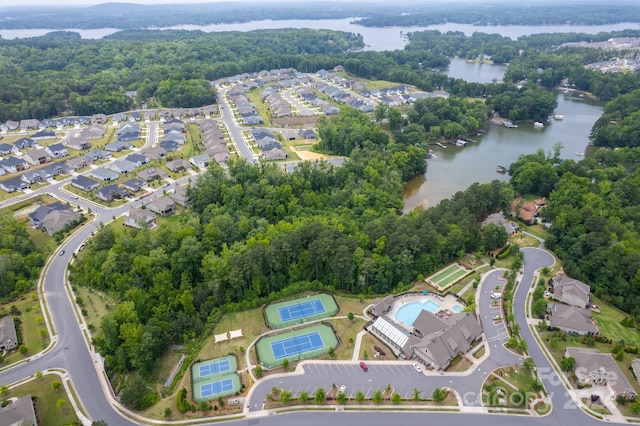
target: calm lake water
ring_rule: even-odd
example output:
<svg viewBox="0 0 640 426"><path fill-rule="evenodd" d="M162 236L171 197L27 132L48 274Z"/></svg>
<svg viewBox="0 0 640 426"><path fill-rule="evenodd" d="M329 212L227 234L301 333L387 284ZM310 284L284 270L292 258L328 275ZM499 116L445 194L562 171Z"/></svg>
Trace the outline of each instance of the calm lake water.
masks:
<svg viewBox="0 0 640 426"><path fill-rule="evenodd" d="M442 71L450 77L462 79L469 82L488 83L502 80L506 71L506 67L502 65L492 65L479 63L469 62L463 59L457 58L452 58L448 70Z"/></svg>
<svg viewBox="0 0 640 426"><path fill-rule="evenodd" d="M237 31L248 31L260 29L297 28L328 29L362 34L367 50L374 50L378 51L404 49L405 42L400 35L400 30L404 33L416 31L431 30L438 30L442 32L453 31L461 31L470 36L474 32L497 33L514 39L520 36L540 33L567 32L581 32L591 34L606 31L616 31L626 29L639 29L640 25L636 23L623 23L611 25L587 26L477 26L451 23L424 27L415 26L409 27L391 27L377 28L360 26L352 23L356 18L340 19L306 20L267 20L228 24L217 24L204 26L182 25L168 28L173 29L200 30L206 32ZM24 29L16 30L0 29L0 36L5 39L22 38L40 36L55 30L47 29ZM79 33L81 37L90 39L101 38L119 30L111 28L101 29L67 29Z"/></svg>
<svg viewBox="0 0 640 426"><path fill-rule="evenodd" d="M542 149L546 152L552 152L553 146L558 142L562 143L561 157L578 160L584 157L575 154L583 154L589 142L588 136L595 121L601 116L603 108L601 104L575 94L557 93L558 102L557 113L565 116L563 121L555 121L541 129L534 128L532 123L521 123L518 128L512 129L496 125L489 126L487 133L483 136L471 137L478 143L470 143L465 147L458 147L448 144L446 150L436 146L432 147L437 158L429 159L426 175L414 178L405 186L405 211L409 211L419 206L432 206L458 192L463 190L475 182L485 183L496 179L507 181L510 176L496 172L496 165L508 166L522 154L534 153L537 149Z"/></svg>

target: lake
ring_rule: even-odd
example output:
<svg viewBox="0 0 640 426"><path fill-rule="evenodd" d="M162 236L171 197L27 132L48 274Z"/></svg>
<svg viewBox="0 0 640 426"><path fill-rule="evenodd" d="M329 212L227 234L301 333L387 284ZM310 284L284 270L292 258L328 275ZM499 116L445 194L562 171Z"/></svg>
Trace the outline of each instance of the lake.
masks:
<svg viewBox="0 0 640 426"><path fill-rule="evenodd" d="M502 65L485 64L476 62L469 62L463 59L457 58L452 58L448 69L444 71L449 77L460 79L470 82L485 83L489 83L502 80L506 71L506 67Z"/></svg>
<svg viewBox="0 0 640 426"><path fill-rule="evenodd" d="M405 42L400 35L400 30L404 33L427 30L438 30L442 32L453 31L460 31L469 36L474 32L497 33L514 39L520 36L540 33L567 32L581 32L590 34L627 29L639 29L640 25L636 23L624 23L609 25L585 26L478 26L467 24L459 24L451 23L422 27L418 26L404 27L387 27L379 28L359 26L352 22L359 18L347 18L345 19L299 20L266 20L227 24L216 24L203 26L189 25L180 25L161 29L175 29L198 30L206 32L237 31L250 31L260 29L298 28L327 29L350 32L362 35L366 45L365 50L373 50L378 51L404 49ZM0 29L0 36L5 39L22 38L40 36L56 30L48 29ZM101 29L70 29L64 30L78 32L82 38L92 39L101 38L119 30L111 28Z"/></svg>
<svg viewBox="0 0 640 426"><path fill-rule="evenodd" d="M603 108L602 104L573 93L557 93L558 106L556 112L564 116L563 121L555 121L541 129L534 128L533 123L521 123L518 128L510 129L503 126L491 125L485 135L471 137L478 143L470 143L465 147L447 145L446 149L434 146L432 148L437 158L429 160L426 175L414 178L405 185L405 211L409 211L419 206L427 207L432 206L456 193L465 189L475 182L486 183L496 179L507 182L509 175L496 173L496 165L508 166L522 154L533 153L539 149L552 153L553 146L558 142L562 143L561 157L578 161L584 157L575 154L583 154L589 142L588 136L594 123L602 114Z"/></svg>

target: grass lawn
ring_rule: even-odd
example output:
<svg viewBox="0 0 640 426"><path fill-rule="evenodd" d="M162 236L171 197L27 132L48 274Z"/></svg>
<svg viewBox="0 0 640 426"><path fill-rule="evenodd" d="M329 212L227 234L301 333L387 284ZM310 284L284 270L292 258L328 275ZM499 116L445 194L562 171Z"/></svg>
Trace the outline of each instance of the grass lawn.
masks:
<svg viewBox="0 0 640 426"><path fill-rule="evenodd" d="M253 89L246 92L249 102L253 103L257 107L257 111L260 116L264 121L263 126L268 127L272 127L271 119L271 115L268 108L267 104L263 101L260 95L260 91L265 89L266 85L265 87Z"/></svg>
<svg viewBox="0 0 640 426"><path fill-rule="evenodd" d="M337 316L347 316L350 312L356 315L362 315L365 307L373 303L374 299L364 299L361 303L358 298L353 297L349 297L334 295L334 297L338 305L339 309Z"/></svg>
<svg viewBox="0 0 640 426"><path fill-rule="evenodd" d="M480 358L485 354L485 346L483 345L482 347L475 352L473 354L474 357L479 359Z"/></svg>
<svg viewBox="0 0 640 426"><path fill-rule="evenodd" d="M623 326L620 322L629 315L600 300L596 297L592 295L593 303L600 307L600 313L593 312L593 317L596 321L600 330L600 333L616 342L623 340L628 345L640 346L640 334L634 329Z"/></svg>
<svg viewBox="0 0 640 426"><path fill-rule="evenodd" d="M372 336L371 334L367 333L362 337L360 352L358 355L358 359L364 360L369 359L373 359L375 352L374 346L378 346L380 348L385 352L385 356L381 357L381 359L390 359L394 361L395 357L392 351L386 344Z"/></svg>
<svg viewBox="0 0 640 426"><path fill-rule="evenodd" d="M451 274L458 269L460 268L457 264L453 264L448 267L443 271L439 273L435 276L430 279L435 283L439 283L438 282Z"/></svg>
<svg viewBox="0 0 640 426"><path fill-rule="evenodd" d="M371 91L372 90L379 90L385 88L389 88L397 86L400 83L382 80L361 80L359 81L363 81L365 85L367 90Z"/></svg>
<svg viewBox="0 0 640 426"><path fill-rule="evenodd" d="M464 357L460 357L458 361L454 362L456 363L450 366L450 367L445 370L448 372L462 372L466 371L473 365L469 360Z"/></svg>
<svg viewBox="0 0 640 426"><path fill-rule="evenodd" d="M534 224L536 225L527 226L523 229L526 231L539 237L544 239L548 238L550 234L549 235L548 229L544 226L540 224Z"/></svg>
<svg viewBox="0 0 640 426"><path fill-rule="evenodd" d="M195 359L205 360L231 354L236 354L238 363L238 370L246 369L245 353L240 351L241 347L246 349L250 343L256 339L261 334L269 330L265 325L261 307L250 310L225 314L216 325L213 334L220 334L231 330L242 329L243 337L238 338L217 343L214 343L214 336L212 335L203 346ZM253 362L255 362L255 353L252 351Z"/></svg>
<svg viewBox="0 0 640 426"><path fill-rule="evenodd" d="M352 358L357 333L362 330L365 321L356 317L353 321L346 319L338 319L328 320L332 325L339 339L340 343L338 347L335 351L335 355L332 359L328 354L321 357L320 359L331 360L331 359L348 360ZM353 343L350 343L349 339L353 339Z"/></svg>
<svg viewBox="0 0 640 426"><path fill-rule="evenodd" d="M0 313L7 314L11 311L13 305L20 313L17 317L21 322L18 337L20 344L26 346L28 350L27 354L20 354L17 350L13 352L5 358L4 365L7 365L30 356L44 349L49 344L49 337L47 333L43 314L40 308L40 304L35 292L33 291L16 300L0 306Z"/></svg>
<svg viewBox="0 0 640 426"><path fill-rule="evenodd" d="M534 397L533 387L535 380L528 370L521 368L504 367L495 371L488 377L483 386L483 404L486 406L496 406L512 408L527 408L529 401L525 401L525 395Z"/></svg>
<svg viewBox="0 0 640 426"><path fill-rule="evenodd" d="M462 269L461 269L438 283L439 286L444 288L445 287L469 273L469 271Z"/></svg>
<svg viewBox="0 0 640 426"><path fill-rule="evenodd" d="M53 389L53 383L61 379L55 375L44 375L40 380L36 379L12 389L2 398L20 397L30 393L32 397L36 397L35 407L38 424L42 426L51 426L67 424L80 424L79 420L74 411L67 395L64 389L56 390ZM61 410L56 407L58 399L66 402Z"/></svg>
<svg viewBox="0 0 640 426"><path fill-rule="evenodd" d="M85 320L88 326L93 329L91 333L93 337L101 336L100 323L101 318L107 314L109 310L116 306L117 302L104 293L88 287L80 286L74 286L74 290L76 297L80 297L82 300L81 308L86 310Z"/></svg>

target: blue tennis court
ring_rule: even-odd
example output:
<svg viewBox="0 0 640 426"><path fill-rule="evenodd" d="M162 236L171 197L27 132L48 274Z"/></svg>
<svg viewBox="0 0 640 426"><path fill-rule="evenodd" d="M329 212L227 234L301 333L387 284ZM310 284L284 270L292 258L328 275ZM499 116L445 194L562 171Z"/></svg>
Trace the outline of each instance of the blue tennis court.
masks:
<svg viewBox="0 0 640 426"><path fill-rule="evenodd" d="M225 392L233 390L233 381L230 377L216 382L204 384L200 387L202 397L208 397Z"/></svg>
<svg viewBox="0 0 640 426"><path fill-rule="evenodd" d="M199 376L204 377L215 374L227 371L230 371L230 363L228 359L223 359L225 360L218 361L203 365L199 366Z"/></svg>
<svg viewBox="0 0 640 426"><path fill-rule="evenodd" d="M315 299L310 301L306 301L297 304L280 307L278 311L282 322L286 322L318 314L324 313L325 311L324 305L320 299Z"/></svg>
<svg viewBox="0 0 640 426"><path fill-rule="evenodd" d="M272 342L271 347L276 360L314 350L323 348L324 344L320 335L318 332L313 332L307 334L284 339Z"/></svg>

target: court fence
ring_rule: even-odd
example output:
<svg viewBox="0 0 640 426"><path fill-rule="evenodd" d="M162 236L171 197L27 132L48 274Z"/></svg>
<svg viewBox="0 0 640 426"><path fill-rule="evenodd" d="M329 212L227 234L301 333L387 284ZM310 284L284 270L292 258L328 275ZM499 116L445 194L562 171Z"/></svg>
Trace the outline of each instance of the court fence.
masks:
<svg viewBox="0 0 640 426"><path fill-rule="evenodd" d="M338 339L333 328L327 325L322 324L318 324L310 327L294 327L289 330L282 330L261 338L255 345L258 362L266 369L271 369L280 367L286 358L290 364L304 360L318 357L327 354L330 346L336 348L338 344ZM296 334L313 332L318 331L322 338L324 346L321 348L289 356L276 360L271 347L271 342L275 341L288 335L295 336Z"/></svg>
<svg viewBox="0 0 640 426"><path fill-rule="evenodd" d="M303 297L294 297L265 305L263 311L263 315L265 322L270 329L280 329L311 322L320 319L335 316L339 310L339 306L333 295L326 293L313 293ZM314 298L321 299L325 311L323 312L290 320L285 322L282 321L278 312L278 308L288 306L292 306L306 302Z"/></svg>

